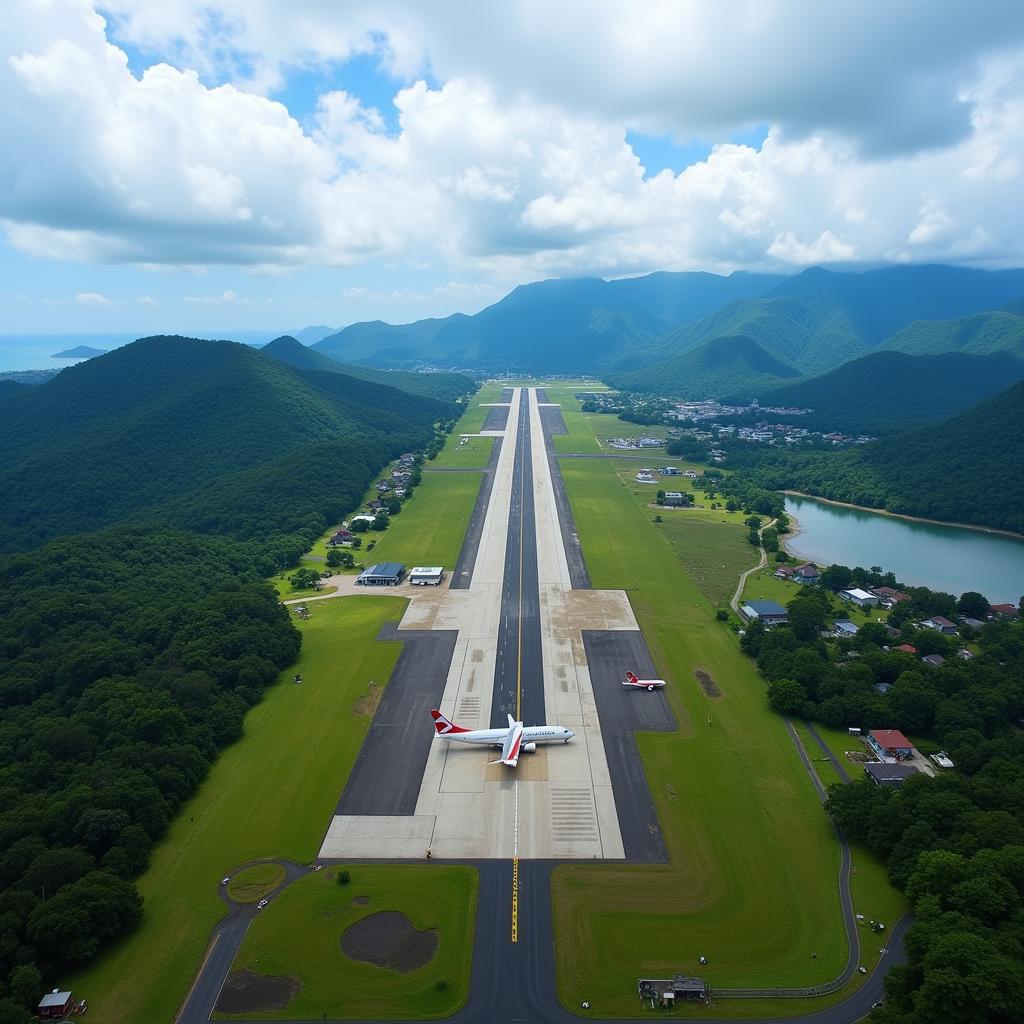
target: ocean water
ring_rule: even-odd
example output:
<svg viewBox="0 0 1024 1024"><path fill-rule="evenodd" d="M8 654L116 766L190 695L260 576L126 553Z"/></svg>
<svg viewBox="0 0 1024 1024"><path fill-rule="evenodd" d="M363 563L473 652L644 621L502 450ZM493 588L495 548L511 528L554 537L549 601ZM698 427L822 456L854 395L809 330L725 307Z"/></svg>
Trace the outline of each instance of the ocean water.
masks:
<svg viewBox="0 0 1024 1024"><path fill-rule="evenodd" d="M114 349L137 339L141 335L135 334L114 333L92 334L55 333L43 334L0 335L0 371L11 370L32 370L62 368L81 360L59 359L52 358L54 353L83 345L106 350ZM227 338L247 344L259 346L286 332L280 331L221 331L187 332L189 336L205 338Z"/></svg>

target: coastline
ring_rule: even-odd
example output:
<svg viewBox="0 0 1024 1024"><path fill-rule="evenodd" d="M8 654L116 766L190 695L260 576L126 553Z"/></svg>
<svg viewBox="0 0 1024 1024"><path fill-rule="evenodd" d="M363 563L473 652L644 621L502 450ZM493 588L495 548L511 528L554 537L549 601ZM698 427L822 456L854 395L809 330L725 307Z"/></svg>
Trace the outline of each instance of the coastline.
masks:
<svg viewBox="0 0 1024 1024"><path fill-rule="evenodd" d="M987 534L1002 536L1017 540L1024 541L1024 534L1008 530L952 521L937 520L925 517L893 513L887 510L868 507L826 498L804 492L793 490L784 490L780 493L817 501L822 503L907 521L965 529ZM791 513L786 514L795 521ZM791 531L794 536L798 531Z"/></svg>

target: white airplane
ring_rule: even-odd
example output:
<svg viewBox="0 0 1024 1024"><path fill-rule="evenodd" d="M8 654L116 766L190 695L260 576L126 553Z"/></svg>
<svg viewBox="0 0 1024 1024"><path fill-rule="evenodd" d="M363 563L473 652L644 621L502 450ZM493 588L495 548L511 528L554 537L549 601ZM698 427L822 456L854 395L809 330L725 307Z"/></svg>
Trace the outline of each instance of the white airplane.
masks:
<svg viewBox="0 0 1024 1024"><path fill-rule="evenodd" d="M638 688L645 688L649 691L653 691L656 688L661 688L666 686L666 682L661 679L639 679L632 671L627 671L626 676L626 680L622 682L622 686Z"/></svg>
<svg viewBox="0 0 1024 1024"><path fill-rule="evenodd" d="M522 752L534 752L538 743L568 742L575 735L571 729L552 725L526 727L508 714L508 728L469 730L450 722L438 709L431 709L435 727L435 739L439 737L451 741L495 747L501 749L501 756L489 764L503 764L514 769Z"/></svg>

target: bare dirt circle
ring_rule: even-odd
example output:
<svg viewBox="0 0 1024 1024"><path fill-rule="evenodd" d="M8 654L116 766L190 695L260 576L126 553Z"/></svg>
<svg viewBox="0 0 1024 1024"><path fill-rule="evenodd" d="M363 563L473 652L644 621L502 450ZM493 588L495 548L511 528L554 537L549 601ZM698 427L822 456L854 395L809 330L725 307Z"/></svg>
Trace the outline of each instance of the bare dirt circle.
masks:
<svg viewBox="0 0 1024 1024"><path fill-rule="evenodd" d="M302 986L298 978L290 975L274 976L265 976L249 970L242 970L230 974L226 980L216 1005L216 1012L230 1014L252 1013L284 1010L300 991Z"/></svg>
<svg viewBox="0 0 1024 1024"><path fill-rule="evenodd" d="M425 966L435 955L439 943L436 929L417 930L403 913L395 911L384 911L369 915L349 927L342 935L340 941L343 953L351 959L372 964L402 973L407 973Z"/></svg>
<svg viewBox="0 0 1024 1024"><path fill-rule="evenodd" d="M698 682L706 696L713 698L721 697L721 691L711 674L703 669L695 669L694 674Z"/></svg>

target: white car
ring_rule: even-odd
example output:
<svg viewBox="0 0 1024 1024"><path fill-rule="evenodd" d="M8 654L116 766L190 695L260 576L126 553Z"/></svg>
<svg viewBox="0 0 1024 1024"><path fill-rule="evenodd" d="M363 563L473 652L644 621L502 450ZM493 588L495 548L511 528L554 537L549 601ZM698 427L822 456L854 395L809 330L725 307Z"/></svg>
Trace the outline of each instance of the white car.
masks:
<svg viewBox="0 0 1024 1024"><path fill-rule="evenodd" d="M231 881L230 876L227 876L221 880L221 885L226 885Z"/></svg>
<svg viewBox="0 0 1024 1024"><path fill-rule="evenodd" d="M267 899L263 899L258 902L257 907L258 910L262 910L268 904L269 900Z"/></svg>

